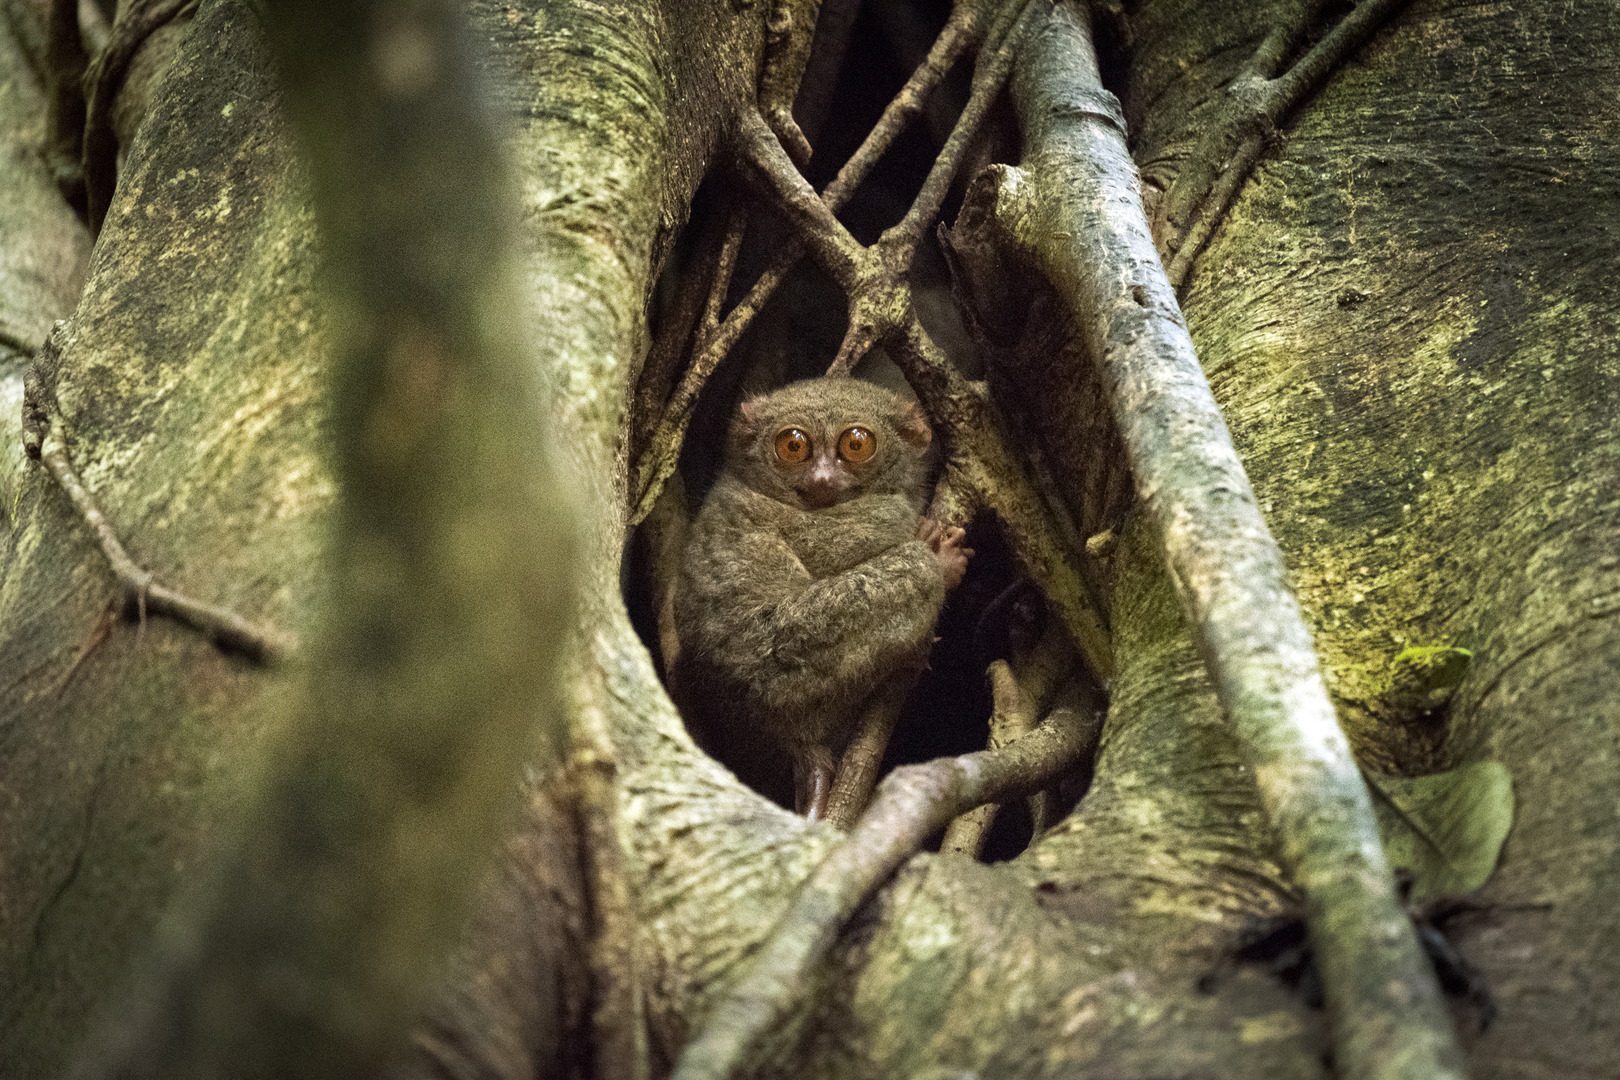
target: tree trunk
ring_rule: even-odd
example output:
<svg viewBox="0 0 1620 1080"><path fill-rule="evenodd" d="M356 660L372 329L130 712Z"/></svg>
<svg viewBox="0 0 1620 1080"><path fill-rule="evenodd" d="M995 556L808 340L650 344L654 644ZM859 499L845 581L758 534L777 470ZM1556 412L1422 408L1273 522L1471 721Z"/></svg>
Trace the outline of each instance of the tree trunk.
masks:
<svg viewBox="0 0 1620 1080"><path fill-rule="evenodd" d="M1456 1011L1473 1077L1618 1076L1620 830L1612 790L1620 768L1620 544L1620 294L1612 288L1620 178L1620 14L1608 3L1497 6L1414 0L1282 124L1195 262L1181 297L1188 326L1306 612L1342 725L1368 768L1412 776L1488 759L1511 770L1517 813L1496 874L1443 928L1495 997L1494 1023L1463 1002ZM253 668L173 620L108 618L107 566L59 488L20 451L21 368L54 319L70 317L55 396L78 470L135 557L164 581L306 641L330 596L322 562L334 501L325 372L331 331L306 185L251 6L232 0L202 5L157 87L117 170L117 187L80 291L90 235L38 164L46 4L12 0L0 22L0 282L0 372L0 503L0 1043L8 1077L58 1076L97 1017L113 1009L177 890L234 838L302 670ZM656 1074L668 1068L840 836L774 807L693 745L624 601L633 417L657 283L703 178L726 167L725 142L758 87L769 4L468 3L519 182L530 357L545 386L545 424L572 460L585 541L578 631L565 687L574 741L608 779L610 852L552 770L537 774L453 969L401 1069L414 1075L526 1076L593 1067L591 1010L620 985L643 997ZM1243 758L1188 634L1154 529L1118 511L1126 480L1087 354L1027 271L1006 267L1019 316L995 331L990 386L1084 535L1119 526L1104 582L1115 672L1094 780L1074 813L1011 862L919 854L860 913L750 1071L753 1076L1331 1076L1323 1014L1266 969L1229 962L1246 929L1297 910ZM1225 91L1270 27L1301 24L1300 0L1236 6L1148 0L1106 19L1108 69L1150 192L1171 188L1231 99ZM1466 647L1473 662L1444 709L1415 710L1392 683L1392 660L1406 647ZM606 966L592 946L614 878L629 898L633 945Z"/></svg>

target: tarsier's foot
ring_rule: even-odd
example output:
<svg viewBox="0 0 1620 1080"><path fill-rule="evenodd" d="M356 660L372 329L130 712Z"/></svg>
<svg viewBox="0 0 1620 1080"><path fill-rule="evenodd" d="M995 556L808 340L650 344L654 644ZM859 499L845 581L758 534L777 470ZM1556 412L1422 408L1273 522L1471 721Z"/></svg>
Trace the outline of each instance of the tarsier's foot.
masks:
<svg viewBox="0 0 1620 1080"><path fill-rule="evenodd" d="M955 526L945 526L933 519L924 517L919 524L916 537L925 542L935 554L942 572L947 590L955 588L960 582L965 574L968 561L974 554L974 550L964 546L966 530Z"/></svg>

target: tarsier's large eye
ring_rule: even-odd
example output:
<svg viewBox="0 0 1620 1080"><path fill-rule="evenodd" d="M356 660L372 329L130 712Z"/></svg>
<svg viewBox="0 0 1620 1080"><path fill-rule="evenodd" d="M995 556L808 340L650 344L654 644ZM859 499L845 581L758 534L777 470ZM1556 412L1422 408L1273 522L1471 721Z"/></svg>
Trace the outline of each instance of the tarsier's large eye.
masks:
<svg viewBox="0 0 1620 1080"><path fill-rule="evenodd" d="M809 457L811 441L809 436L801 429L789 427L784 429L777 434L775 441L775 452L780 461L791 464L803 463Z"/></svg>
<svg viewBox="0 0 1620 1080"><path fill-rule="evenodd" d="M839 439L838 446L839 456L850 463L860 463L870 459L875 451L876 437L871 431L863 427L855 426L844 430Z"/></svg>

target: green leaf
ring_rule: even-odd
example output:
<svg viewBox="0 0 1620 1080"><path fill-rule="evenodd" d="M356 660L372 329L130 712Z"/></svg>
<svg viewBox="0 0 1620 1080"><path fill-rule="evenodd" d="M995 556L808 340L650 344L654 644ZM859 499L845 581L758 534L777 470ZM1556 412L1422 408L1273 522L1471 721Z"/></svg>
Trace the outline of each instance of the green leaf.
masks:
<svg viewBox="0 0 1620 1080"><path fill-rule="evenodd" d="M1449 771L1413 778L1368 775L1376 796L1375 805L1385 849L1392 865L1409 870L1414 876L1412 900L1465 895L1481 888L1494 870L1514 816L1514 798L1509 770L1496 761L1471 763Z"/></svg>

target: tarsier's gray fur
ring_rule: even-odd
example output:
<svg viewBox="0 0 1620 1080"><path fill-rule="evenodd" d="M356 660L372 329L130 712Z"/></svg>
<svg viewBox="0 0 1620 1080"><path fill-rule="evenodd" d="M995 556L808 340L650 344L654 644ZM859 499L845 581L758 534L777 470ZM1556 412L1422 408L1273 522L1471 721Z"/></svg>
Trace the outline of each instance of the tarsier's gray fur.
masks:
<svg viewBox="0 0 1620 1080"><path fill-rule="evenodd" d="M815 768L829 775L864 701L901 671L924 664L948 583L941 555L917 535L925 493L928 428L916 406L875 385L847 377L802 381L746 403L733 427L723 468L694 522L676 586L675 619L681 649L674 680L684 708L697 710L709 728L732 738L773 737L791 757L798 777ZM877 436L872 459L847 467L849 487L833 505L811 510L794 486L794 470L776 459L774 439L787 426L804 430L819 449L856 424Z"/></svg>

